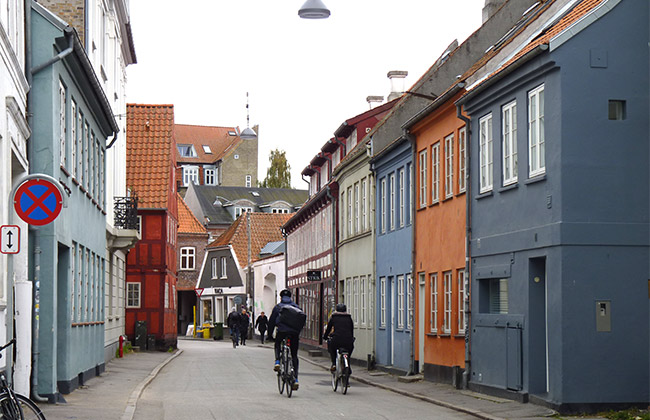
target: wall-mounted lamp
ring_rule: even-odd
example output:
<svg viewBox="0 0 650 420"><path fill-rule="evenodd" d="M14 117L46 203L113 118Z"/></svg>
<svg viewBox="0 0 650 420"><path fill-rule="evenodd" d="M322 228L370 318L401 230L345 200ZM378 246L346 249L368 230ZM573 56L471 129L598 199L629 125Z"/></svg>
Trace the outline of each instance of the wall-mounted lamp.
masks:
<svg viewBox="0 0 650 420"><path fill-rule="evenodd" d="M298 13L299 16L304 19L324 19L330 17L330 10L325 6L321 0L307 0L299 10Z"/></svg>

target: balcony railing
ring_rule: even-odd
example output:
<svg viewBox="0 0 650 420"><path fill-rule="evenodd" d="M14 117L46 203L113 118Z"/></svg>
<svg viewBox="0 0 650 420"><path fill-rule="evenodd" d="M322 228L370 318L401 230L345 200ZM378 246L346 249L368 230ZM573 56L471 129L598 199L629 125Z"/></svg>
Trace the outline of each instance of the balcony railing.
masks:
<svg viewBox="0 0 650 420"><path fill-rule="evenodd" d="M138 230L137 204L138 200L137 197L114 197L114 227L122 229L129 229Z"/></svg>

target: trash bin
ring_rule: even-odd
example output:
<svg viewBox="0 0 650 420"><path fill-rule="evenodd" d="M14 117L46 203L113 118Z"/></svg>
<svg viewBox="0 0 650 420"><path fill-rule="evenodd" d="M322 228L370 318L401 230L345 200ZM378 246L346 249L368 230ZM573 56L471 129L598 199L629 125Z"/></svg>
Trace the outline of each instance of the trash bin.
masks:
<svg viewBox="0 0 650 420"><path fill-rule="evenodd" d="M222 340L223 338L223 324L222 322L218 322L214 324L214 330L213 339L216 340Z"/></svg>
<svg viewBox="0 0 650 420"><path fill-rule="evenodd" d="M210 338L210 332L211 329L209 324L203 324L202 327L203 334L203 338L206 339Z"/></svg>

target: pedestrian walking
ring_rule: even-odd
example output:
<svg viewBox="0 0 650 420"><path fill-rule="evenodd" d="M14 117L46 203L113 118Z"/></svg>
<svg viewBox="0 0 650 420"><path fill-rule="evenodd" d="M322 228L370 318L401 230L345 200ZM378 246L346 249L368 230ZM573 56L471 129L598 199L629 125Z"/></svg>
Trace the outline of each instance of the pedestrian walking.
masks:
<svg viewBox="0 0 650 420"><path fill-rule="evenodd" d="M258 317L255 323L255 328L260 332L261 344L264 344L264 340L266 331L268 326L268 319L264 312L262 311Z"/></svg>
<svg viewBox="0 0 650 420"><path fill-rule="evenodd" d="M241 315L237 311L235 306L230 313L227 318L227 325L229 329L230 335L233 341L233 346L236 347L239 342Z"/></svg>
<svg viewBox="0 0 650 420"><path fill-rule="evenodd" d="M241 345L246 345L246 339L247 337L250 324L250 318L246 310L247 309L242 308L241 318L240 323L240 329Z"/></svg>

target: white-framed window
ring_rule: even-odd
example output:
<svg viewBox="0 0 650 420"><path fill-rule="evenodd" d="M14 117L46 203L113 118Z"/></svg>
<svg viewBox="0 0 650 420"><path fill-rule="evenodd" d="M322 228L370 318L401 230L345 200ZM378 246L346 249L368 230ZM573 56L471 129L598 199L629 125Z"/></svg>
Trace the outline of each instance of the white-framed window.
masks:
<svg viewBox="0 0 650 420"><path fill-rule="evenodd" d="M465 270L460 268L457 272L458 294L458 330L459 334L463 334L465 331L466 316L465 307L466 296L465 275Z"/></svg>
<svg viewBox="0 0 650 420"><path fill-rule="evenodd" d="M127 285L127 293L126 308L139 308L141 304L141 284L137 282L127 282L126 287Z"/></svg>
<svg viewBox="0 0 650 420"><path fill-rule="evenodd" d="M214 258L211 258L211 278L213 279L217 279L218 277L218 260L216 257L212 257Z"/></svg>
<svg viewBox="0 0 650 420"><path fill-rule="evenodd" d="M181 247L180 252L180 270L194 270L195 268L196 249L193 247Z"/></svg>
<svg viewBox="0 0 650 420"><path fill-rule="evenodd" d="M372 280L372 276L373 275L369 274L366 276L367 280L367 293L368 297L367 302L367 326L372 327L374 316L373 309L374 297L373 292L375 292L375 288L373 287Z"/></svg>
<svg viewBox="0 0 650 420"><path fill-rule="evenodd" d="M529 92L528 97L528 132L529 154L529 176L532 177L545 173L545 144L544 121L544 86L543 84Z"/></svg>
<svg viewBox="0 0 650 420"><path fill-rule="evenodd" d="M352 281L353 281L353 296L354 300L353 307L354 322L357 323L359 322L359 279L358 277L354 277Z"/></svg>
<svg viewBox="0 0 650 420"><path fill-rule="evenodd" d="M78 127L79 131L77 141L76 151L78 155L75 162L77 167L76 172L77 178L83 186L84 157L84 152L83 145L85 136L84 125L84 116L80 109L78 117Z"/></svg>
<svg viewBox="0 0 650 420"><path fill-rule="evenodd" d="M182 172L183 174L183 186L187 186L191 183L196 185L199 184L199 168L195 166L183 166Z"/></svg>
<svg viewBox="0 0 650 420"><path fill-rule="evenodd" d="M407 327L409 330L412 329L413 313L413 304L414 294L412 274L411 276L410 272L407 276L406 302L407 310L406 316L407 318Z"/></svg>
<svg viewBox="0 0 650 420"><path fill-rule="evenodd" d="M517 140L516 133L517 129L516 116L517 112L516 101L512 101L502 107L502 153L503 183L504 186L517 182Z"/></svg>
<svg viewBox="0 0 650 420"><path fill-rule="evenodd" d="M70 138L71 160L70 170L73 177L76 177L77 157L77 105L75 101L71 99L71 111L70 128L71 134Z"/></svg>
<svg viewBox="0 0 650 420"><path fill-rule="evenodd" d="M345 290L347 295L346 302L346 303L348 307L348 311L354 320L353 296L353 282L351 278L347 278L345 283L346 285Z"/></svg>
<svg viewBox="0 0 650 420"><path fill-rule="evenodd" d="M459 130L458 135L458 145L459 149L458 160L459 171L458 180L458 189L459 193L466 191L466 180L467 172L466 170L467 154L466 129L464 127Z"/></svg>
<svg viewBox="0 0 650 420"><path fill-rule="evenodd" d="M281 214L287 214L289 213L289 209L285 208L272 208L272 213Z"/></svg>
<svg viewBox="0 0 650 420"><path fill-rule="evenodd" d="M60 107L59 112L60 136L59 140L60 152L60 164L62 167L66 167L66 137L67 133L66 126L66 88L60 80L59 83L59 105Z"/></svg>
<svg viewBox="0 0 650 420"><path fill-rule="evenodd" d="M216 297L215 302L215 322L224 322L224 313L225 312L224 305L224 298L222 297Z"/></svg>
<svg viewBox="0 0 650 420"><path fill-rule="evenodd" d="M361 325L366 325L367 296L366 281L366 276L360 276L359 280L360 286L359 284L360 296L360 321Z"/></svg>
<svg viewBox="0 0 650 420"><path fill-rule="evenodd" d="M246 212L251 212L253 211L252 207L246 207L238 206L236 207L235 208L235 218L237 218Z"/></svg>
<svg viewBox="0 0 650 420"><path fill-rule="evenodd" d="M360 199L360 184L355 182L354 187L354 201L355 199L354 206L355 228L355 232L359 233L361 231L360 212L361 214Z"/></svg>
<svg viewBox="0 0 650 420"><path fill-rule="evenodd" d="M164 288L164 308L168 308L170 307L169 290L169 284L166 282L165 281Z"/></svg>
<svg viewBox="0 0 650 420"><path fill-rule="evenodd" d="M419 199L419 204L420 208L427 206L427 185L428 181L427 176L427 167L428 163L427 156L427 150L425 149L419 153L419 190L420 194Z"/></svg>
<svg viewBox="0 0 650 420"><path fill-rule="evenodd" d="M346 238L349 233L349 231L346 232L347 227L346 224L347 219L346 216L346 194L344 189L340 194L340 199L341 207L340 216L341 236L342 238Z"/></svg>
<svg viewBox="0 0 650 420"><path fill-rule="evenodd" d="M89 176L90 164L90 153L89 151L91 139L90 138L91 134L90 127L88 121L85 124L84 149L84 154L83 158L84 162L84 175L83 179L85 188L89 189L89 185L90 180Z"/></svg>
<svg viewBox="0 0 650 420"><path fill-rule="evenodd" d="M454 191L453 190L454 185L453 176L453 170L454 148L454 135L452 134L445 138L445 151L444 149L445 157L445 198L449 198L453 196Z"/></svg>
<svg viewBox="0 0 650 420"><path fill-rule="evenodd" d="M212 153L211 149L209 145L202 145L202 147L204 151L204 153L208 154L212 154Z"/></svg>
<svg viewBox="0 0 650 420"><path fill-rule="evenodd" d="M353 225L353 198L352 187L348 187L347 192L347 196L348 200L347 205L347 217L348 235L351 236L354 234Z"/></svg>
<svg viewBox="0 0 650 420"><path fill-rule="evenodd" d="M197 157L197 154L195 149L193 145L182 144L178 144L177 147L178 152L180 157L191 158Z"/></svg>
<svg viewBox="0 0 650 420"><path fill-rule="evenodd" d="M452 281L453 275L451 271L443 273L444 293L444 305L443 328L443 332L448 335L451 331L452 302Z"/></svg>
<svg viewBox="0 0 650 420"><path fill-rule="evenodd" d="M381 233L386 233L386 204L387 206L386 199L387 201L386 192L386 178L382 178L380 182L380 188L381 186L380 193L381 197L380 212Z"/></svg>
<svg viewBox="0 0 650 420"><path fill-rule="evenodd" d="M438 316L438 277L437 273L431 273L430 276L430 289L431 303L430 308L431 312L430 323L430 328L431 332L435 333L437 332Z"/></svg>
<svg viewBox="0 0 650 420"><path fill-rule="evenodd" d="M137 230L140 237L141 238L143 238L143 219L142 215L138 215L137 218L138 222L137 223Z"/></svg>
<svg viewBox="0 0 650 420"><path fill-rule="evenodd" d="M380 277L380 327L385 327L386 325L386 277Z"/></svg>
<svg viewBox="0 0 650 420"><path fill-rule="evenodd" d="M398 173L399 181L399 223L399 227L404 227L405 223L405 206L406 200L405 181L406 181L404 177L405 173L404 168L400 168Z"/></svg>
<svg viewBox="0 0 650 420"><path fill-rule="evenodd" d="M72 244L71 257L70 270L71 268L70 285L70 292L71 298L70 302L71 312L71 319L74 320L75 318L75 312L76 308L75 301L75 285L76 281L77 261L77 245L74 241Z"/></svg>
<svg viewBox="0 0 650 420"><path fill-rule="evenodd" d="M492 190L493 184L493 156L492 133L492 114L488 114L479 120L479 183L479 192L484 193Z"/></svg>
<svg viewBox="0 0 650 420"><path fill-rule="evenodd" d="M177 309L176 302L176 285L172 284L172 292L171 296L172 302L172 309Z"/></svg>
<svg viewBox="0 0 650 420"><path fill-rule="evenodd" d="M205 185L216 185L216 169L214 168L204 168L204 179Z"/></svg>
<svg viewBox="0 0 650 420"><path fill-rule="evenodd" d="M508 314L508 281L507 277L502 279L489 279L489 313L504 314Z"/></svg>
<svg viewBox="0 0 650 420"><path fill-rule="evenodd" d="M245 180L245 187L249 188L252 187L252 176L250 175L246 175Z"/></svg>
<svg viewBox="0 0 650 420"><path fill-rule="evenodd" d="M227 258L223 256L221 257L220 258L220 269L221 267L220 273L221 279L226 279L227 277Z"/></svg>
<svg viewBox="0 0 650 420"><path fill-rule="evenodd" d="M391 173L389 176L389 210L390 226L390 230L395 230L395 209L396 211L395 200L396 195L395 186L395 174Z"/></svg>
<svg viewBox="0 0 650 420"><path fill-rule="evenodd" d="M397 291L397 328L404 329L404 309L405 287L404 276L400 274L397 278L397 286L398 284Z"/></svg>
<svg viewBox="0 0 650 420"><path fill-rule="evenodd" d="M407 164L405 173L407 178L406 179L406 186L405 190L406 196L406 204L405 206L407 210L408 218L406 221L407 224L412 224L413 219L414 205L414 200L412 200L412 191L414 175L413 172L413 164Z"/></svg>
<svg viewBox="0 0 650 420"><path fill-rule="evenodd" d="M364 232L368 227L367 219L368 197L367 179L363 178L361 182L361 228Z"/></svg>
<svg viewBox="0 0 650 420"><path fill-rule="evenodd" d="M431 180L432 186L431 191L432 203L436 203L439 202L440 192L440 145L441 144L437 143L432 146L431 157L432 168L431 175Z"/></svg>

